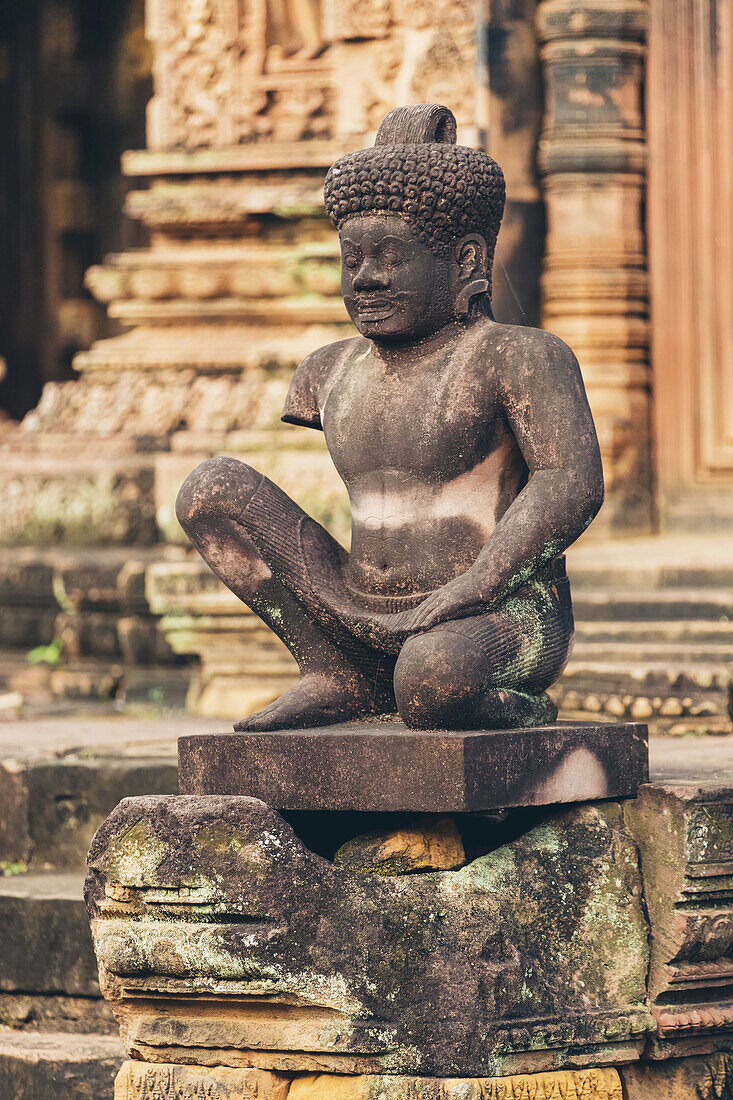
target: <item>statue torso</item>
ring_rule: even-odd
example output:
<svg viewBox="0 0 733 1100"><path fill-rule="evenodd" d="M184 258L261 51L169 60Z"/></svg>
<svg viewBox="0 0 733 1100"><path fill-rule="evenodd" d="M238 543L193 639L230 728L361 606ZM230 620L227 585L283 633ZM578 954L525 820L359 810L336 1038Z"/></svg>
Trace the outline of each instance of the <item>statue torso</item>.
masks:
<svg viewBox="0 0 733 1100"><path fill-rule="evenodd" d="M352 514L350 580L355 588L374 593L395 594L428 591L465 571L473 562L495 526L526 481L527 468L502 410L499 394L500 346L492 336L499 327L487 321L461 331L441 346L430 349L418 345L398 361L386 362L367 339L351 341L321 395L323 428L331 456L349 492Z"/></svg>

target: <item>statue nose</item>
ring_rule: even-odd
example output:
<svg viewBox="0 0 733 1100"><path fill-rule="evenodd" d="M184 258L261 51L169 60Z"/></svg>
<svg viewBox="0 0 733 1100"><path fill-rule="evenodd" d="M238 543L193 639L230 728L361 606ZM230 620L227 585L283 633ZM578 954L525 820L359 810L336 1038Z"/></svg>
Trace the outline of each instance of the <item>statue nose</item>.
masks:
<svg viewBox="0 0 733 1100"><path fill-rule="evenodd" d="M385 289L390 285L389 276L384 272L379 270L378 268L372 261L365 259L360 266L353 279L352 285L355 290L362 290Z"/></svg>

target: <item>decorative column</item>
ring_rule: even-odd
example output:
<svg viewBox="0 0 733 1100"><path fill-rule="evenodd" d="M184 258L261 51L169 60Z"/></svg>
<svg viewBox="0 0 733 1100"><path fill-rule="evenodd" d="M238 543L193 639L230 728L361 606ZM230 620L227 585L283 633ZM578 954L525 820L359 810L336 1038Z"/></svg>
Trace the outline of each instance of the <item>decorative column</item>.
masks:
<svg viewBox="0 0 733 1100"><path fill-rule="evenodd" d="M649 162L648 216L652 316L656 478L660 528L685 535L692 531L730 541L733 530L733 254L733 140L733 4L727 0L650 0L649 61L647 83Z"/></svg>
<svg viewBox="0 0 733 1100"><path fill-rule="evenodd" d="M649 342L646 260L643 218L645 143L642 101L647 0L543 0L538 10L546 93L546 114L540 146L540 160L548 222L543 281L543 325L571 345L581 364L602 447L607 489L607 501L593 528L595 535L649 531L652 521Z"/></svg>

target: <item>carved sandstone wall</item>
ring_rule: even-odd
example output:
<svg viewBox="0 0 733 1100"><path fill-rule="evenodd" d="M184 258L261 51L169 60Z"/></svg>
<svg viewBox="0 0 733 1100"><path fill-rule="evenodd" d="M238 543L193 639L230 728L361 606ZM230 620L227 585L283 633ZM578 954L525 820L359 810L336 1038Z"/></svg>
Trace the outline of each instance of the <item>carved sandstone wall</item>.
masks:
<svg viewBox="0 0 733 1100"><path fill-rule="evenodd" d="M39 405L3 442L0 591L12 592L13 612L0 616L0 642L35 641L32 631L70 619L58 596L47 562L36 570L36 548L60 545L84 557L84 576L92 578L73 615L77 650L95 652L99 631L91 628L89 591L114 593L105 603L105 656L130 655L120 622L131 612L117 594L134 550L136 576L145 577L148 608L135 604L135 623L148 633L136 659L149 660L157 614L173 651L202 658L190 703L205 712L238 714L276 695L295 673L292 660L271 634L213 579L201 562L185 559L185 541L172 512L177 487L197 462L215 452L239 455L270 475L342 539L349 533L346 500L318 434L278 423L292 369L309 350L352 331L340 299L337 242L321 207L324 169L343 151L370 143L379 118L396 102L448 101L459 119L459 141L486 145L506 167L510 194L496 274L497 307L509 321L536 323L536 257L526 258L549 220L543 284L543 322L569 342L581 360L604 451L608 498L595 533L645 530L652 518L646 257L643 221L645 138L641 99L645 62L646 0L504 2L401 0L263 0L244 6L234 0L148 0L147 29L154 56L154 94L148 110L147 149L125 154L123 171L142 182L128 197L125 210L149 232L149 248L113 255L87 273L91 291L129 331L96 344L75 358L79 381L47 385ZM37 580L17 583L19 546L24 547L23 574ZM537 166L542 84L546 110ZM104 551L104 585L94 561Z"/></svg>
<svg viewBox="0 0 733 1100"><path fill-rule="evenodd" d="M147 34L153 48L154 95L148 109L147 149L126 154L123 171L149 184L129 193L125 211L149 231L150 247L110 256L88 272L88 287L129 331L97 343L74 359L79 380L47 385L37 408L3 438L1 483L5 505L0 523L0 587L12 592L13 608L0 616L0 644L45 641L69 625L69 609L57 599L58 578L81 557L88 586L75 602L73 651L96 653L97 593L115 591L132 558L148 578L149 597L174 648L188 655L204 652L201 692L212 679L206 667L224 665L229 685L249 681L258 698L276 695L293 670L291 659L263 627L211 578L205 566L180 560L186 542L174 519L173 505L178 485L197 462L213 453L235 453L266 471L342 538L349 537L345 496L318 434L281 425L278 418L293 368L311 349L352 332L340 297L337 243L322 208L321 186L326 167L343 151L370 143L379 118L397 101L447 99L456 107L463 142L475 143L478 96L474 2L431 4L423 0L240 2L233 0L148 0ZM104 656L150 660L150 639L132 655L121 625L127 612L115 595L102 612L115 622L105 636ZM46 560L52 546L65 549L62 566ZM207 709L220 712L225 700L214 690ZM155 624L143 607L135 612L149 633ZM22 583L18 584L18 547L23 547ZM191 697L204 705L195 685Z"/></svg>

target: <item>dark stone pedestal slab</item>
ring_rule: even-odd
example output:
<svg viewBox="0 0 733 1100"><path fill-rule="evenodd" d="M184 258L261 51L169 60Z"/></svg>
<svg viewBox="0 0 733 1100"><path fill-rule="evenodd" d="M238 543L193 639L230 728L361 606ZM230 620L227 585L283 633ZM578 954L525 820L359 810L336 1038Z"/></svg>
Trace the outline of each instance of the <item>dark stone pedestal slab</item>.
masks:
<svg viewBox="0 0 733 1100"><path fill-rule="evenodd" d="M181 794L222 794L254 796L281 810L342 810L440 812L459 813L633 796L648 777L647 726L633 723L559 723L537 728L494 731L416 731L399 722L372 721L296 731L188 736L179 739L179 781Z"/></svg>

